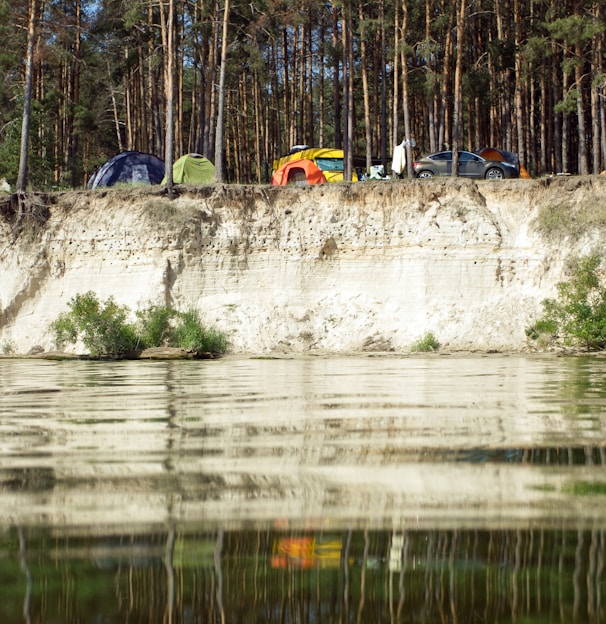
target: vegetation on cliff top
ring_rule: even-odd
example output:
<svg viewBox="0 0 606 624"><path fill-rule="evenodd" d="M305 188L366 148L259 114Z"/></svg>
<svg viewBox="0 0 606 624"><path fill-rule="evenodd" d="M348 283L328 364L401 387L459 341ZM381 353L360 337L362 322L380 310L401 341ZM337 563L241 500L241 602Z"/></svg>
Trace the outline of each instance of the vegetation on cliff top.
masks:
<svg viewBox="0 0 606 624"><path fill-rule="evenodd" d="M130 310L126 306L118 305L111 296L104 302L100 302L95 293L91 291L77 295L69 301L69 311L62 313L51 325L57 347L61 347L81 341L93 358L126 358L147 349L157 347L175 347L199 356L211 357L221 355L227 350L227 338L221 331L203 326L197 312L192 310L183 312L161 306L151 305L136 312L137 323L129 323Z"/></svg>
<svg viewBox="0 0 606 624"><path fill-rule="evenodd" d="M590 230L606 232L606 204L601 200L600 195L592 192L586 192L590 187L584 186L580 179L575 179L558 187L559 193L551 195L548 201L541 205L538 211L536 225L541 234L553 240L560 240L566 238L572 241L578 240Z"/></svg>

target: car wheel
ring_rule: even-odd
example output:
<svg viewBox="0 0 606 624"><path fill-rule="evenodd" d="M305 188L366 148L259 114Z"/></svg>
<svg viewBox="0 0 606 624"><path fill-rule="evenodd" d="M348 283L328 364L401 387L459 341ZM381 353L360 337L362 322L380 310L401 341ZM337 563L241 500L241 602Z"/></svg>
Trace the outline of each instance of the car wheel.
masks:
<svg viewBox="0 0 606 624"><path fill-rule="evenodd" d="M500 168L496 167L492 167L487 170L485 177L487 179L503 179L504 177L503 171Z"/></svg>
<svg viewBox="0 0 606 624"><path fill-rule="evenodd" d="M419 178L432 178L434 174L431 171L425 170L422 171L418 173L418 175Z"/></svg>

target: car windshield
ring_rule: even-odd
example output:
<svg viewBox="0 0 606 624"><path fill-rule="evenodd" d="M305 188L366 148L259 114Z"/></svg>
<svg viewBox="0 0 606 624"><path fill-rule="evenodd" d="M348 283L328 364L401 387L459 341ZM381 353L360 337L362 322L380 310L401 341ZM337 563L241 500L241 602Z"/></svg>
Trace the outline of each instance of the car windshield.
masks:
<svg viewBox="0 0 606 624"><path fill-rule="evenodd" d="M327 171L344 171L343 158L318 158L314 161L320 170Z"/></svg>

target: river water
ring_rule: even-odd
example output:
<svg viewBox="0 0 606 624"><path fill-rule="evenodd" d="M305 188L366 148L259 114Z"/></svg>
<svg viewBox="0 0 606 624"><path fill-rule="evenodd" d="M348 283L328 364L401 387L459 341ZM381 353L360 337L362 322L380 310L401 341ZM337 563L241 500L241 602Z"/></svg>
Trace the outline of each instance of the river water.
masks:
<svg viewBox="0 0 606 624"><path fill-rule="evenodd" d="M606 358L502 355L407 357L371 355L357 357L227 358L213 361L110 362L0 359L0 623L31 622L409 623L416 622L601 622L606 620L606 436Z"/></svg>

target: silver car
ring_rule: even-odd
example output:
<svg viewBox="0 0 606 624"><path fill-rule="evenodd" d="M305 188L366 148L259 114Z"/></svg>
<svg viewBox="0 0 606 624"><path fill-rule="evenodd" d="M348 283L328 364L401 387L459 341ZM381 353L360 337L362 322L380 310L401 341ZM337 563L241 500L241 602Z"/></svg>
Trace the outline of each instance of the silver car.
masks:
<svg viewBox="0 0 606 624"><path fill-rule="evenodd" d="M496 160L488 160L474 153L466 151L459 151L459 168L458 175L462 177L494 179L513 178L519 178L519 169L515 164ZM412 164L417 178L430 178L436 176L452 176L452 151L442 151L422 158Z"/></svg>

